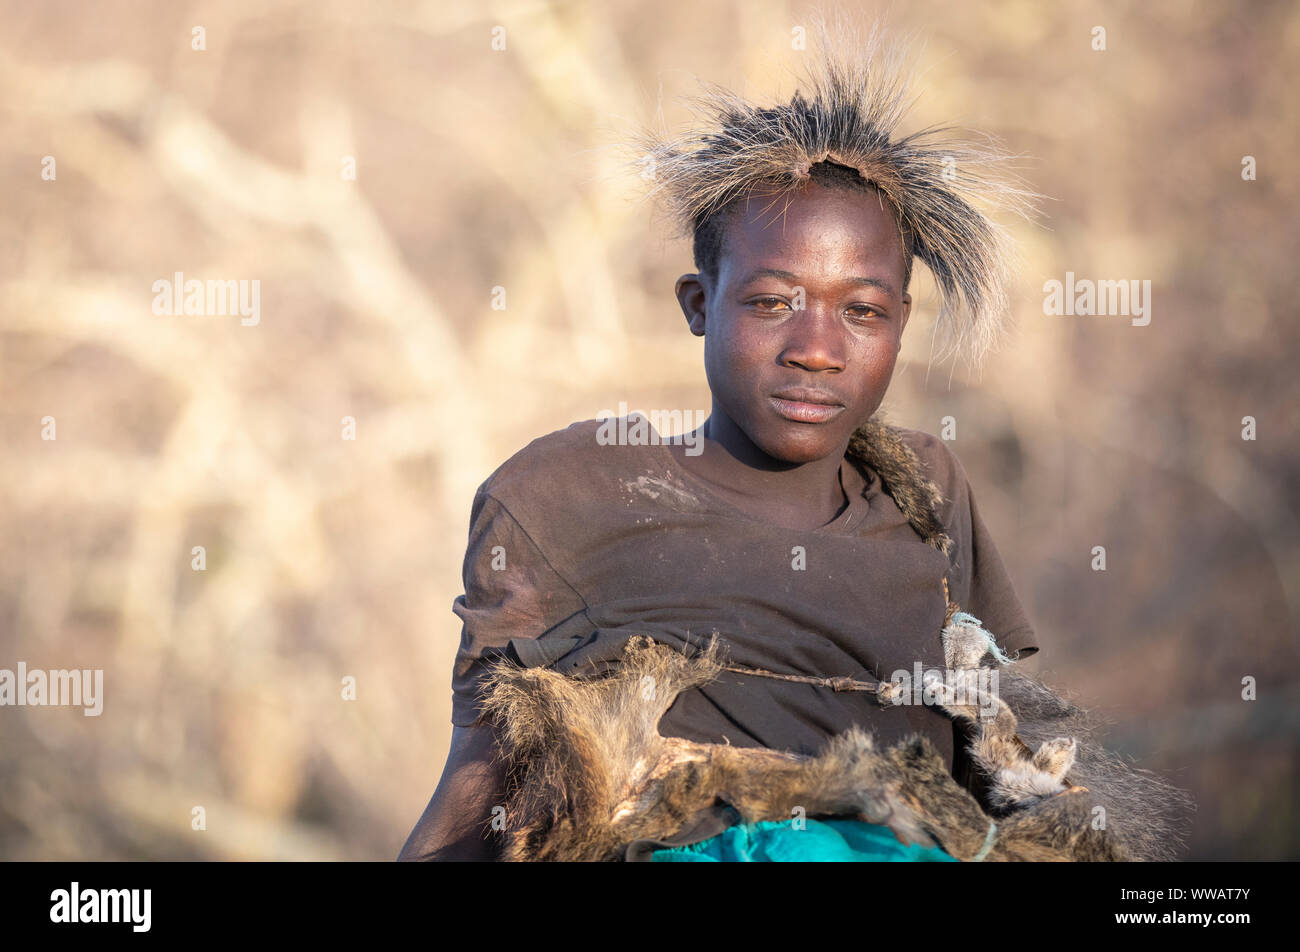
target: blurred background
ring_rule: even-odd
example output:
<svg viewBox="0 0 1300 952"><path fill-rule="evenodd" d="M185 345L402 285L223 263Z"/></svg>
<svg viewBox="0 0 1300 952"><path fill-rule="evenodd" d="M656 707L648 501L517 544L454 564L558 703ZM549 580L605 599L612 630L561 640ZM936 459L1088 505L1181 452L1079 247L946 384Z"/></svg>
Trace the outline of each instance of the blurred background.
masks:
<svg viewBox="0 0 1300 952"><path fill-rule="evenodd" d="M529 440L611 407L708 409L701 340L689 335L671 290L691 251L640 199L646 184L620 170L612 146L632 123L689 118L676 100L709 79L763 100L792 92L801 56L790 40L815 7L784 2L43 2L4 0L0 23L0 668L103 668L103 715L68 707L0 707L0 857L8 859L393 859L436 786L450 738L450 668L461 630L454 614L473 489ZM1300 858L1300 616L1296 156L1300 148L1300 16L1294 3L915 3L852 5L924 40L910 129L947 121L1002 136L1045 201L1040 223L1010 222L1024 255L1008 340L977 375L929 361L935 294L922 266L902 357L884 409L895 423L936 433L953 417L957 452L1042 643L1039 672L1114 722L1108 743L1192 792L1198 803L1187 859ZM1151 320L1043 315L1043 282L1077 277L1151 280ZM184 278L260 282L260 316L155 314L153 284ZM1106 546L1107 571L1091 570L1096 545ZM1243 678L1255 678L1257 700L1242 701Z"/></svg>

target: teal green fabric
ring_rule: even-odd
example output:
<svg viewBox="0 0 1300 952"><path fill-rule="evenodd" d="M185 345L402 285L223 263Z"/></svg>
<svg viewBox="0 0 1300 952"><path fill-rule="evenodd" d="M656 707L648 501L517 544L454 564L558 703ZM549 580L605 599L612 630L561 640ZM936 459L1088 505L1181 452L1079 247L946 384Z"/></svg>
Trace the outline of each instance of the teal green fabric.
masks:
<svg viewBox="0 0 1300 952"><path fill-rule="evenodd" d="M655 851L651 858L653 862L784 862L959 861L940 848L902 844L888 827L848 818L803 819L804 829L793 828L794 820L773 821L739 824L708 840L699 843Z"/></svg>

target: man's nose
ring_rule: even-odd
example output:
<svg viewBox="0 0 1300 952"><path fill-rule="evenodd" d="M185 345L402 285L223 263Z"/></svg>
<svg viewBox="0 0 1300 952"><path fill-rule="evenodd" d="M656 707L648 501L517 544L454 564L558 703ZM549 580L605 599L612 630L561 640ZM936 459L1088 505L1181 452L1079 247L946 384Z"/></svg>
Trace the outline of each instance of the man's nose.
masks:
<svg viewBox="0 0 1300 952"><path fill-rule="evenodd" d="M796 319L788 323L790 334L782 351L780 360L784 364L812 371L842 370L844 366L844 340L842 330L831 309L810 306L797 313Z"/></svg>

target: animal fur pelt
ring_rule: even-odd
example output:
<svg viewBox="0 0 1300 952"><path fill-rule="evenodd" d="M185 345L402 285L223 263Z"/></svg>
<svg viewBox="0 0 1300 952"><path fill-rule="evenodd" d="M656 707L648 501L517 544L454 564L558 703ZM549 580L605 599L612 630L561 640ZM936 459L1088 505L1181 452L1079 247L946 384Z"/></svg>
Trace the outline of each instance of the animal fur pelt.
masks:
<svg viewBox="0 0 1300 952"><path fill-rule="evenodd" d="M642 635L628 641L621 663L601 678L575 678L542 668L522 668L503 662L494 666L485 683L484 706L496 726L509 777L504 856L505 860L618 861L631 840L669 838L718 800L733 806L745 822L789 819L797 807L808 817L856 817L889 827L903 843L937 844L961 861L1169 859L1178 843L1170 815L1184 805L1182 794L1148 773L1134 770L1088 740L1080 740L1078 760L1069 767L1074 786L992 814L951 776L931 743L919 734L886 750L878 747L870 733L855 727L831 739L819 755L698 743L659 735L657 723L679 693L708 682L725 666L716 637L691 659ZM1006 701L1019 713L1019 729L1033 739L1067 729L1085 738L1092 726L1085 713L1030 677L1007 677Z"/></svg>

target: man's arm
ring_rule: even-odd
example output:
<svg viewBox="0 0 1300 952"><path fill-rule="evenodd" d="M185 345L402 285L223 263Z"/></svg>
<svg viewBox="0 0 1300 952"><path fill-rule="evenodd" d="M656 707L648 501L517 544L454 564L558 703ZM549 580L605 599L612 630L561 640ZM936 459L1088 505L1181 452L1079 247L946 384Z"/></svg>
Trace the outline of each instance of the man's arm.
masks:
<svg viewBox="0 0 1300 952"><path fill-rule="evenodd" d="M505 778L504 765L497 755L494 731L490 724L466 727L454 726L449 755L436 791L398 856L398 861L492 861L499 857L500 835L491 828L492 808L504 805Z"/></svg>
<svg viewBox="0 0 1300 952"><path fill-rule="evenodd" d="M515 639L536 638L586 607L584 600L552 566L534 538L545 538L546 521L540 518L530 534L489 490L491 479L476 492L463 571L465 594L455 600L453 610L463 623L461 642L454 661L451 680L453 732L448 759L435 793L399 855L399 860L493 860L500 852L501 834L491 829L492 809L504 805L506 785L505 766L498 757L495 725L480 713L481 690L489 655L499 662L501 650Z"/></svg>

